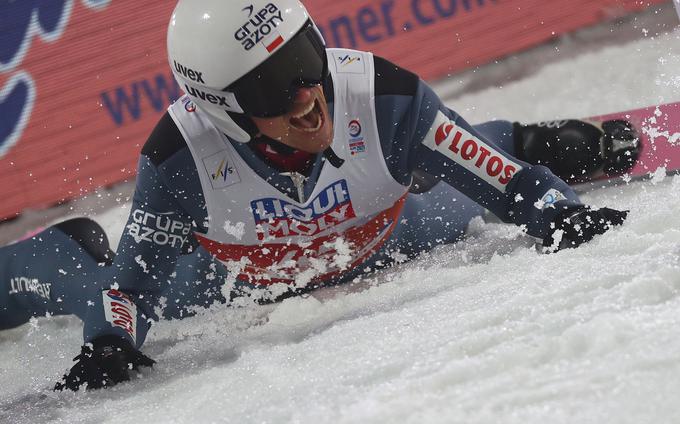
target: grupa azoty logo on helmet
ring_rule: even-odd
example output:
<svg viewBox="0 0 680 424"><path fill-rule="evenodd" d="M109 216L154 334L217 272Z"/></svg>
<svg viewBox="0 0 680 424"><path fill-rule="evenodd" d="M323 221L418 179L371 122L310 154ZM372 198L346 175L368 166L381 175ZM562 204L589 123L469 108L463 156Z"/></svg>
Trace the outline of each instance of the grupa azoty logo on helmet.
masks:
<svg viewBox="0 0 680 424"><path fill-rule="evenodd" d="M262 43L271 54L284 40L280 33L276 29L280 24L284 22L283 13L276 4L269 3L257 12L252 4L242 9L247 13L248 19L234 32L234 37L243 47L247 51L251 49L258 43Z"/></svg>

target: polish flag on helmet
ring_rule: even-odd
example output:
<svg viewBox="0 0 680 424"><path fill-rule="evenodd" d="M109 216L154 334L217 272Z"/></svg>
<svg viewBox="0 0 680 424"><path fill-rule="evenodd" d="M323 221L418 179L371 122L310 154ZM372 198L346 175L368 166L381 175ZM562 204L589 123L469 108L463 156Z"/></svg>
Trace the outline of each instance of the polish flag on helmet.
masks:
<svg viewBox="0 0 680 424"><path fill-rule="evenodd" d="M269 53L271 53L279 47L284 42L284 38L280 34L279 32L274 30L270 34L263 38L262 43Z"/></svg>

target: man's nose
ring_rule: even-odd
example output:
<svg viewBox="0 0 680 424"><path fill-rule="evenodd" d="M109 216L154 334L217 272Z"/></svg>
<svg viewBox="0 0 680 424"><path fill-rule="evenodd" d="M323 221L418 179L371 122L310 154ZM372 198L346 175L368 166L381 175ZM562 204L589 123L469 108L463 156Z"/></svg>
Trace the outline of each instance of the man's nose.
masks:
<svg viewBox="0 0 680 424"><path fill-rule="evenodd" d="M314 87L300 87L297 92L294 99L294 103L307 103L314 97L313 88Z"/></svg>

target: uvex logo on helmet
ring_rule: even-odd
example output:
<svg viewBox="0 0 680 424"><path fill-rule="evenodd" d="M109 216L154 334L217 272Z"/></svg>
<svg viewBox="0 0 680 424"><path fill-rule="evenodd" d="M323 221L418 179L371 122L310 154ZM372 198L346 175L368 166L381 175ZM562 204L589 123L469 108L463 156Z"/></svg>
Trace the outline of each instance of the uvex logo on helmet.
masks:
<svg viewBox="0 0 680 424"><path fill-rule="evenodd" d="M284 21L282 13L278 7L272 3L269 3L256 13L252 5L242 9L248 12L248 19L234 34L234 38L241 43L246 51L252 49L256 44L264 41L269 36L273 35L277 26Z"/></svg>
<svg viewBox="0 0 680 424"><path fill-rule="evenodd" d="M210 107L215 106L224 110L239 113L243 113L243 112L236 99L234 93L227 91L220 91L214 90L208 87L195 86L188 82L184 81L180 81L183 85L184 91L191 97L192 103L191 105L185 105L188 112L194 112L197 103L201 107L206 106Z"/></svg>
<svg viewBox="0 0 680 424"><path fill-rule="evenodd" d="M173 60L174 66L177 72L181 74L185 77L193 81L205 84L202 76L203 72L197 71L187 67Z"/></svg>

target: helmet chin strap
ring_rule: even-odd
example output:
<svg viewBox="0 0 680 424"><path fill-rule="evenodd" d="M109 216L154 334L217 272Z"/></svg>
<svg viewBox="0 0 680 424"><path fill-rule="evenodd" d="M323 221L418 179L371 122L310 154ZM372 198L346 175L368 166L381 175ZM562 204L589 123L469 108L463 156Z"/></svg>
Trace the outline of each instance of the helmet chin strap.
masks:
<svg viewBox="0 0 680 424"><path fill-rule="evenodd" d="M297 150L287 145L269 137L259 133L252 138L251 145L253 148L257 145L265 144L278 154L284 156L288 156L294 154ZM339 169L344 164L345 160L341 158L333 151L331 147L329 147L323 151L323 157L334 167Z"/></svg>
<svg viewBox="0 0 680 424"><path fill-rule="evenodd" d="M329 161L330 164L334 167L339 169L343 164L344 164L345 160L337 156L330 146L325 150L323 151L323 155L325 159Z"/></svg>
<svg viewBox="0 0 680 424"><path fill-rule="evenodd" d="M289 146L265 135L259 133L251 139L253 144L260 143L268 144L273 150L282 155L289 155L297 150ZM323 151L323 156L334 167L339 168L344 164L345 160L341 158L333 151L331 147L329 147Z"/></svg>
<svg viewBox="0 0 680 424"><path fill-rule="evenodd" d="M253 136L251 141L253 144L262 143L269 145L276 153L284 155L290 155L297 150L289 146L265 135L260 133Z"/></svg>

